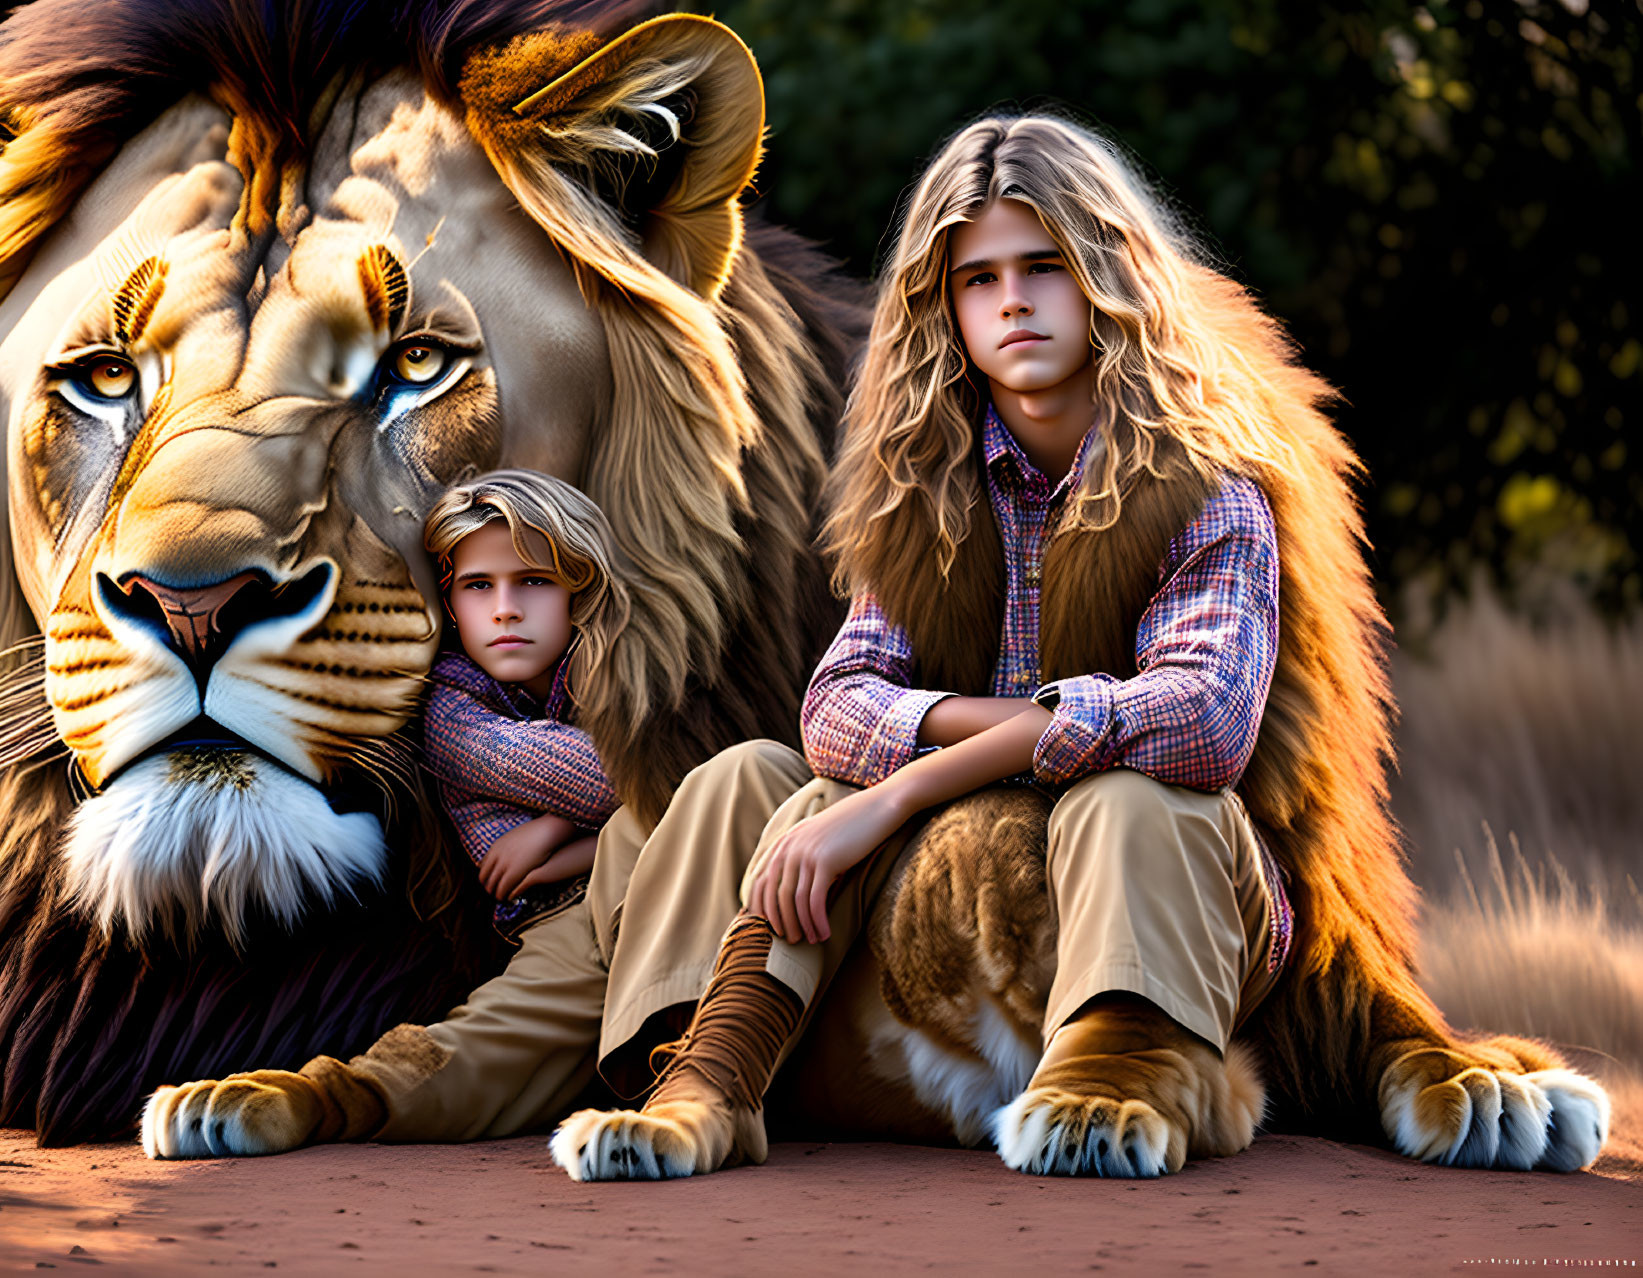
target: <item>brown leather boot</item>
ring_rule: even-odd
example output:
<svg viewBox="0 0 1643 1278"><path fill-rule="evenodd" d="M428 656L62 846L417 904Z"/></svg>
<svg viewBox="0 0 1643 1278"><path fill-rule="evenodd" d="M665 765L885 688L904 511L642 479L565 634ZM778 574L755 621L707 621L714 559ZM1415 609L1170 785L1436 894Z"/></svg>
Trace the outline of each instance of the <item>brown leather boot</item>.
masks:
<svg viewBox="0 0 1643 1278"><path fill-rule="evenodd" d="M666 1061L660 1077L641 1111L583 1111L568 1118L550 1144L555 1160L576 1180L657 1179L704 1173L745 1161L761 1163L769 1152L761 1105L781 1050L796 1029L805 1006L797 994L765 971L774 935L767 920L744 912L733 921L722 942L712 978L682 1039L654 1050L651 1061Z"/></svg>

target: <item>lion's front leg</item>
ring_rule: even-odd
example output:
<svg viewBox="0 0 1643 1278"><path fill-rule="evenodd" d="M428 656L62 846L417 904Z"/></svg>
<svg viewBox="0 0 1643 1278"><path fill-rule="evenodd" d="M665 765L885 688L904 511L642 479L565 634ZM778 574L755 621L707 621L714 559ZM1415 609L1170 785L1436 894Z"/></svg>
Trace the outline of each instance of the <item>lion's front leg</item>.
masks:
<svg viewBox="0 0 1643 1278"><path fill-rule="evenodd" d="M1004 1163L1026 1173L1148 1178L1179 1170L1188 1157L1225 1156L1248 1147L1264 1108L1265 1092L1250 1054L1235 1043L1224 1058L1147 1002L1119 997L1098 1004L1058 1030L1026 1090L998 1115L995 1138Z"/></svg>
<svg viewBox="0 0 1643 1278"><path fill-rule="evenodd" d="M312 1083L300 1074L279 1070L265 1070L159 1088L146 1101L141 1122L141 1144L150 1159L178 1159L249 1156L286 1152L309 1143L325 1110Z"/></svg>
<svg viewBox="0 0 1643 1278"><path fill-rule="evenodd" d="M1321 892L1298 909L1329 925L1301 941L1301 961L1262 1010L1260 1030L1275 1083L1308 1129L1360 1138L1377 1127L1400 1153L1424 1161L1462 1167L1574 1171L1592 1164L1608 1137L1609 1099L1598 1083L1569 1069L1561 1057L1546 1045L1513 1037L1472 1038L1454 1033L1417 985L1409 966L1359 914L1334 905Z"/></svg>
<svg viewBox="0 0 1643 1278"><path fill-rule="evenodd" d="M1267 987L1271 912L1258 845L1240 806L1225 797L1166 785L1137 772L1119 769L1079 781L1058 800L1048 823L1047 882L1059 924L1055 970L1043 1023L1056 1030L1026 1089L998 1115L995 1139L1006 1164L1031 1173L1150 1177L1178 1170L1189 1157L1226 1156L1247 1147L1265 1110L1265 1091L1251 1055L1229 1042L1242 1000Z"/></svg>
<svg viewBox="0 0 1643 1278"><path fill-rule="evenodd" d="M141 1125L141 1144L149 1159L255 1156L286 1152L308 1144L363 1138L380 1130L387 1112L380 1083L334 1058L322 1056L312 1059L300 1072L262 1070L156 1089L145 1105Z"/></svg>

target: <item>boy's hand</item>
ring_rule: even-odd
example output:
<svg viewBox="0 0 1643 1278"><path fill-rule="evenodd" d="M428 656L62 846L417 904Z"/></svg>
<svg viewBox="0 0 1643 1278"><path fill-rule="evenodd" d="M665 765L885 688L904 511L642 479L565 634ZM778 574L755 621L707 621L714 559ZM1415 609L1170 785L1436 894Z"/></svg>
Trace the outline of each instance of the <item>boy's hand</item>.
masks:
<svg viewBox="0 0 1643 1278"><path fill-rule="evenodd" d="M598 843L597 835L586 835L569 842L551 853L546 861L529 872L515 890L517 895L536 885L562 881L591 871Z"/></svg>
<svg viewBox="0 0 1643 1278"><path fill-rule="evenodd" d="M1053 718L1050 711L1029 702L983 699L974 703L988 714L1011 710L1010 718L965 737L962 741L914 760L877 785L851 795L793 827L764 853L749 896L748 909L766 918L779 936L791 943L820 942L830 935L826 906L828 888L843 873L875 849L915 813L1032 768L1036 745Z"/></svg>
<svg viewBox="0 0 1643 1278"><path fill-rule="evenodd" d="M890 780L847 797L793 827L769 849L752 885L747 908L767 919L778 936L791 943L820 943L831 935L827 917L828 889L839 877L890 837L906 818Z"/></svg>
<svg viewBox="0 0 1643 1278"><path fill-rule="evenodd" d="M544 864L557 849L576 836L576 827L562 817L546 814L509 830L494 842L479 866L479 881L485 891L499 901L508 901L517 896L531 872Z"/></svg>

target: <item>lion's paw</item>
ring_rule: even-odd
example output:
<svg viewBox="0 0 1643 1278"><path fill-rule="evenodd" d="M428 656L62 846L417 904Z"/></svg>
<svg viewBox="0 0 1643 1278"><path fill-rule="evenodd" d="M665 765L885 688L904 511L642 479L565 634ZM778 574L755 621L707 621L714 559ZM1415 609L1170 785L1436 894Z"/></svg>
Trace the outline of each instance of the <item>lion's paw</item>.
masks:
<svg viewBox="0 0 1643 1278"><path fill-rule="evenodd" d="M1595 1161L1608 1135L1611 1103L1597 1082L1566 1069L1546 1069L1524 1073L1462 1061L1451 1051L1435 1047L1409 1052L1386 1069L1380 1087L1382 1122L1389 1137L1400 1152L1425 1161L1463 1167L1576 1171Z"/></svg>
<svg viewBox="0 0 1643 1278"><path fill-rule="evenodd" d="M1130 1178L1149 1178L1179 1170L1185 1159L1188 1134L1144 1101L1082 1095L1054 1087L1029 1088L995 1116L995 1139L1000 1154L1007 1166L1029 1174L1090 1175Z"/></svg>
<svg viewBox="0 0 1643 1278"><path fill-rule="evenodd" d="M571 1115L555 1131L550 1141L551 1156L575 1181L652 1180L682 1177L715 1169L723 1163L730 1146L730 1123L724 1114L696 1101L667 1103L647 1112L583 1110Z"/></svg>
<svg viewBox="0 0 1643 1278"><path fill-rule="evenodd" d="M298 1074L266 1069L219 1080L205 1080L156 1090L145 1105L140 1126L144 1153L153 1160L262 1155L289 1151L307 1142L318 1124L322 1111L312 1083Z"/></svg>

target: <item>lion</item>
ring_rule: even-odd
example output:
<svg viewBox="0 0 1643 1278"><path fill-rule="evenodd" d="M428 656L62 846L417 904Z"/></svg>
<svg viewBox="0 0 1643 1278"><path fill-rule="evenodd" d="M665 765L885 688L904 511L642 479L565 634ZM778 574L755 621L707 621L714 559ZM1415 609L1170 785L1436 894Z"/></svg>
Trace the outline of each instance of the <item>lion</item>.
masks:
<svg viewBox="0 0 1643 1278"><path fill-rule="evenodd" d="M851 290L796 238L743 217L742 199L762 150L762 89L749 52L725 27L686 14L637 24L633 5L569 3L303 7L300 29L279 8L225 0L200 8L39 0L0 26L0 375L11 535L0 557L0 628L7 653L0 857L0 1123L30 1125L48 1145L129 1132L144 1094L161 1082L360 1049L392 1025L443 1013L494 963L496 948L453 907L452 837L415 766L415 717L440 630L438 590L419 535L429 505L456 478L506 464L538 469L582 485L608 513L633 599L632 618L582 695L582 714L625 801L652 822L684 772L727 744L758 735L794 740L799 693L838 613L812 547L814 514L860 315Z"/></svg>
<svg viewBox="0 0 1643 1278"><path fill-rule="evenodd" d="M580 481L609 514L635 594L634 613L583 712L624 798L652 820L690 764L743 736L792 738L800 689L838 614L812 542L858 312L790 237L744 220L739 202L762 145L758 70L728 31L688 15L645 22L626 4L459 2L410 14L369 2L286 28L272 9L219 0L207 23L101 0L37 0L0 25L0 374L12 534L0 577L8 657L0 882L0 1116L57 1143L126 1132L155 1085L356 1050L393 1024L445 1008L489 957L453 923L443 829L421 788L410 749L419 689L437 640L437 590L416 542L423 512L451 478L506 461ZM1411 894L1383 802L1390 709L1346 446L1318 412L1327 395L1242 292L1212 296L1218 323L1254 358L1253 395L1300 447L1301 478L1259 475L1280 522L1285 656L1243 794L1291 879L1298 959L1224 1060L1188 1035L1166 1045L1145 1105L1116 1110L1094 1089L1066 1088L1053 1122L1022 1122L1055 946L1043 875L1044 815L1030 794L987 793L948 809L914 841L784 1085L788 1116L812 1127L999 1146L1020 1169L1151 1175L1246 1146L1265 1113L1328 1134L1380 1133L1409 1155L1464 1165L1582 1167L1602 1146L1608 1100L1540 1044L1456 1038L1409 974ZM1114 1162L1068 1165L1051 1135L1100 1115L1117 1123Z"/></svg>

